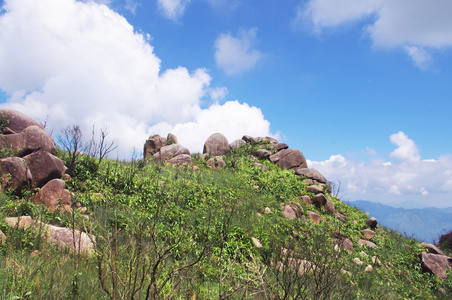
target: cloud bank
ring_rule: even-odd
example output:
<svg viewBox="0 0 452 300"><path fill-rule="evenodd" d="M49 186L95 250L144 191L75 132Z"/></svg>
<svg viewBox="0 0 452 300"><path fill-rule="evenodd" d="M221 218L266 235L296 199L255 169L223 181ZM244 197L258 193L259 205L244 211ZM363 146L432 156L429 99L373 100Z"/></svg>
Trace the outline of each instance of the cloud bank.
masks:
<svg viewBox="0 0 452 300"><path fill-rule="evenodd" d="M416 66L426 69L432 61L429 52L433 49L441 49L452 46L452 2L448 0L435 0L434 2L427 0L366 0L358 1L348 0L344 1L326 0L310 0L304 5L298 7L296 11L295 23L310 23L315 33L319 33L324 29L359 21L365 20L364 31L371 39L374 46L387 48L400 47L411 57Z"/></svg>
<svg viewBox="0 0 452 300"><path fill-rule="evenodd" d="M253 28L248 30L240 30L238 37L235 37L228 33L219 35L215 42L215 60L218 66L224 70L226 74L231 75L239 74L252 68L263 58L264 54L252 47L256 40L257 28Z"/></svg>
<svg viewBox="0 0 452 300"><path fill-rule="evenodd" d="M407 200L428 206L437 206L441 207L452 206L452 200L450 196L452 192L452 158L448 156L442 156L437 159L421 159L417 145L404 132L398 132L390 136L390 142L398 147L388 155L395 159L391 162L380 157L375 157L369 162L350 160L339 154L331 156L327 161L308 161L309 166L317 169L330 180L337 183L341 181L341 190L339 194L344 199L357 200L361 199L374 201L396 206ZM375 150L368 148L370 154L376 155Z"/></svg>
<svg viewBox="0 0 452 300"><path fill-rule="evenodd" d="M170 131L180 135L181 143L186 142L192 152L201 151L204 142L211 133L226 132L229 139L239 138L244 134L271 135L270 126L259 109L237 101L227 102L220 105L218 101L228 92L225 87L210 87L211 78L204 68L190 71L183 67L165 70L160 70L160 59L153 53L153 48L142 34L136 32L126 19L106 6L95 2L81 2L73 0L5 0L0 18L0 89L10 97L0 106L15 109L42 121L46 120L56 136L62 127L72 124L79 124L87 133L94 123L98 127L108 125L112 137L119 140L119 156L126 157L134 147L140 151L148 135L157 133L166 134Z"/></svg>

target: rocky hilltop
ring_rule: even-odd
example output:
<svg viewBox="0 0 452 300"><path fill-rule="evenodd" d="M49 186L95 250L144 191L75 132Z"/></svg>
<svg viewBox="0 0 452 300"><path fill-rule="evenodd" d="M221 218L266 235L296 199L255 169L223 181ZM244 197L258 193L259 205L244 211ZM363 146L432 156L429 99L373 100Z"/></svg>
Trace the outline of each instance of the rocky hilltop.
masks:
<svg viewBox="0 0 452 300"><path fill-rule="evenodd" d="M6 265L0 272L0 286L21 300L35 292L38 298L57 298L63 295L117 299L127 294L129 299L138 295L153 299L170 298L176 295L202 299L239 297L249 299L314 299L424 298L450 297L452 258L437 246L407 239L379 225L377 219L345 204L332 194L330 182L319 172L308 166L302 152L272 138L244 136L230 143L222 133L214 133L205 141L202 154L192 154L172 133L165 137L153 134L145 141L142 161L121 162L110 160L101 161L87 155L78 155L72 179L65 165L69 158L55 143L40 124L17 111L0 109L0 175L2 196L0 200L0 265ZM22 269L35 276L34 283L24 282ZM450 234L441 237L441 246L450 244ZM15 276L4 281L3 269ZM39 271L55 265L66 266L46 271ZM40 262L37 270L28 257ZM4 258L12 256L16 258L14 265ZM72 282L71 288L62 282Z"/></svg>

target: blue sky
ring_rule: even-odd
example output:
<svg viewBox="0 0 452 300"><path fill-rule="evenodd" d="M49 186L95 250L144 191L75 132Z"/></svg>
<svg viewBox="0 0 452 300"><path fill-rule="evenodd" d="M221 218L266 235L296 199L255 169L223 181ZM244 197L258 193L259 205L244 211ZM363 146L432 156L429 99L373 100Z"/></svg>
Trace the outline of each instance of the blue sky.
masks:
<svg viewBox="0 0 452 300"><path fill-rule="evenodd" d="M54 138L65 125L77 123L88 132L92 125L109 127L112 137L116 137L120 144L118 155L127 157L134 147L140 151L145 140L150 134L174 132L192 152L201 151L204 140L214 132L223 132L231 142L245 134L257 136L271 135L304 153L310 164L332 181L341 182L341 197L346 200L363 199L395 205L406 202L430 206L452 206L452 117L452 18L452 2L448 0L365 0L361 1L309 0L254 1L234 0L116 0L106 1L44 0L1 0L0 31L0 106L17 109L44 122L46 117Z"/></svg>

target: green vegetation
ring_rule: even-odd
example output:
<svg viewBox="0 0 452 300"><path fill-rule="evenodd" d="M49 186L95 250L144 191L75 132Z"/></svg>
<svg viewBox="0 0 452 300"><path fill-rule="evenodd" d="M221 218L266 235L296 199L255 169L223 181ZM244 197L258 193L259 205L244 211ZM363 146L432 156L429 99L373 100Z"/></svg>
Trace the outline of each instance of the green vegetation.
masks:
<svg viewBox="0 0 452 300"><path fill-rule="evenodd" d="M199 155L192 155L193 165L199 168L197 172L188 166L172 166L140 161L122 162L82 155L71 149L66 152L59 150L58 155L70 165L72 178L66 182L75 199L86 211L76 210L72 213L51 212L43 207L24 201L14 200L14 196L3 194L0 198L0 229L7 237L0 250L0 299L6 299L433 299L450 297L452 290L452 273L445 281L421 271L419 243L388 230L380 232L372 239L377 248L358 247L359 230L365 229L367 217L363 212L346 205L336 198L328 195L338 211L347 217L346 223L342 223L333 215L304 203L300 196L306 194L306 185L290 171L282 170L268 161L262 162L269 171L251 165L254 161L246 156L256 150L248 144L225 155L226 168L211 171ZM76 253L67 249L59 249L46 243L39 228L23 230L10 228L4 221L5 217L27 215L43 222L85 231L95 237L95 249L93 253ZM309 209L319 214L326 219L318 224L285 218L282 213L280 203L297 202L306 214ZM335 246L341 236L349 237L355 246L353 252ZM354 258L359 258L363 265L355 264ZM369 265L374 266L369 273L364 270ZM372 257L377 257L378 261L374 263ZM256 239L262 246L257 247Z"/></svg>

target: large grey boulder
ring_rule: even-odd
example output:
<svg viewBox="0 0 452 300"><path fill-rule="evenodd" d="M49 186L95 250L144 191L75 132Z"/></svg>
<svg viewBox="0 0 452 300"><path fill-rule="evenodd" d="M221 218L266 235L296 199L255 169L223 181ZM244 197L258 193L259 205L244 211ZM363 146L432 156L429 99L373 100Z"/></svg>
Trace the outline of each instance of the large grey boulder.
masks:
<svg viewBox="0 0 452 300"><path fill-rule="evenodd" d="M5 134L14 133L18 133L22 131L26 128L30 126L37 126L43 129L43 128L38 122L27 116L17 111L10 109L0 109L0 120L6 120L7 123L4 132Z"/></svg>
<svg viewBox="0 0 452 300"><path fill-rule="evenodd" d="M442 255L422 252L421 255L421 266L424 272L428 272L436 275L441 279L447 278L447 269L452 267L452 258Z"/></svg>
<svg viewBox="0 0 452 300"><path fill-rule="evenodd" d="M284 149L272 155L269 158L271 162L278 164L281 169L288 169L290 170L302 168L307 168L307 163L305 158L301 151L300 151L296 149Z"/></svg>
<svg viewBox="0 0 452 300"><path fill-rule="evenodd" d="M1 186L3 190L9 189L12 190L16 190L22 187L26 187L30 185L32 181L32 176L30 170L27 165L25 160L21 158L17 157L7 157L9 158L0 159L0 166Z"/></svg>
<svg viewBox="0 0 452 300"><path fill-rule="evenodd" d="M158 135L151 135L146 141L144 146L143 155L144 160L145 160L151 157L159 151L162 147L167 145L167 139Z"/></svg>
<svg viewBox="0 0 452 300"><path fill-rule="evenodd" d="M53 179L57 179L61 178L67 169L64 165L63 161L55 156L48 152L43 150L39 150L28 155L23 158L27 163L32 175L32 187L42 187L48 182Z"/></svg>
<svg viewBox="0 0 452 300"><path fill-rule="evenodd" d="M227 154L230 148L229 149L229 144L227 139L223 134L219 133L215 133L210 136L206 141L204 145L203 152L213 156L219 156Z"/></svg>
<svg viewBox="0 0 452 300"><path fill-rule="evenodd" d="M169 145L161 147L158 152L153 155L157 161L161 162L168 161L178 156L183 154L190 155L190 151L186 148L179 144L171 144L173 145Z"/></svg>
<svg viewBox="0 0 452 300"><path fill-rule="evenodd" d="M0 136L0 148L10 148L13 154L21 157L37 151L42 150L46 151L52 154L54 154L56 150L54 141L40 126L33 125L26 128L19 133L9 134Z"/></svg>
<svg viewBox="0 0 452 300"><path fill-rule="evenodd" d="M315 180L320 183L326 183L327 181L326 179L320 172L313 168L301 168L296 170L295 175L308 177L306 178L310 179Z"/></svg>

